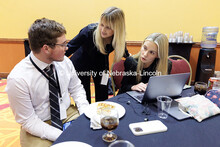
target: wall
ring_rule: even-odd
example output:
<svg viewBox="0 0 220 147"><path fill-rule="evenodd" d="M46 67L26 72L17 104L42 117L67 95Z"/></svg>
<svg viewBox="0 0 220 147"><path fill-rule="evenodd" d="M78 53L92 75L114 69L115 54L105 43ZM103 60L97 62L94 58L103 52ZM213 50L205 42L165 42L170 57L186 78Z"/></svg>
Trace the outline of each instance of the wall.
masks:
<svg viewBox="0 0 220 147"><path fill-rule="evenodd" d="M25 57L24 45L23 42L25 40L19 39L0 39L0 47L1 51L0 58L0 77L6 77L15 65L21 60ZM199 43L198 43L194 45L193 44L190 55L190 63L192 67L193 74L192 79L193 82L195 78L196 69L198 58L200 47ZM133 54L137 53L140 49L142 41L128 41L127 43L127 47L129 51L129 53ZM216 71L220 71L220 44L218 44L216 50L217 54L216 55L216 62L215 69ZM110 67L111 67L113 60L113 52L110 56Z"/></svg>
<svg viewBox="0 0 220 147"><path fill-rule="evenodd" d="M219 20L220 13L219 9L220 1L218 0L145 0L70 0L18 0L20 1L12 0L0 0L0 20L1 18L0 27L1 29L0 34L0 38L19 38L17 39L27 38L27 33L28 29L35 19L45 17L56 20L59 22L63 23L67 30L67 39L70 39L76 35L82 27L90 23L98 21L101 14L108 6L117 6L124 10L126 16L127 36L127 41L141 41L150 33L155 32L159 32L167 34L173 33L180 30L187 32L194 36L194 41L199 43L201 39L202 27L207 26L220 26L220 18Z"/></svg>
<svg viewBox="0 0 220 147"><path fill-rule="evenodd" d="M24 43L24 40L20 39L0 39L0 72L0 77L5 77L5 74L9 73L16 64L25 57Z"/></svg>
<svg viewBox="0 0 220 147"><path fill-rule="evenodd" d="M24 57L24 52L23 39L27 37L27 31L31 24L38 18L46 17L62 23L67 28L67 38L68 40L74 37L79 32L81 28L90 23L98 21L101 14L108 6L116 6L123 9L126 17L127 35L127 41L141 41L150 33L155 32L159 32L167 34L173 33L180 30L187 32L194 36L194 42L201 42L202 27L207 26L220 26L220 18L219 20L220 12L218 9L220 2L219 0L150 0L137 0L133 1L123 0L79 0L81 1L73 0L39 0L35 1L25 0L21 0L17 1L13 0L0 0L0 44L0 73L8 73L14 66L17 63ZM192 49L190 60L191 63L195 72L199 49L201 47L196 47ZM139 50L139 46L132 45L127 47L131 53ZM216 63L219 64L219 50L218 52ZM218 65L216 70L220 70ZM217 40L219 40L219 34Z"/></svg>

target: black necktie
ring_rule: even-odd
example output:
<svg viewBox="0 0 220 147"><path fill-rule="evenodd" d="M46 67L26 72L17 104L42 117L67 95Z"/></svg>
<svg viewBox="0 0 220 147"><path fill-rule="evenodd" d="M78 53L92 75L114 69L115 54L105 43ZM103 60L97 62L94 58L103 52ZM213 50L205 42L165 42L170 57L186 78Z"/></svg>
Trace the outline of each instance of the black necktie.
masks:
<svg viewBox="0 0 220 147"><path fill-rule="evenodd" d="M51 118L51 122L52 126L53 126L62 130L62 121L60 119L60 110L59 103L58 92L58 88L57 83L54 76L53 68L53 64L51 64L51 65L44 69L44 70L47 74L51 80L49 80L49 92L50 104Z"/></svg>

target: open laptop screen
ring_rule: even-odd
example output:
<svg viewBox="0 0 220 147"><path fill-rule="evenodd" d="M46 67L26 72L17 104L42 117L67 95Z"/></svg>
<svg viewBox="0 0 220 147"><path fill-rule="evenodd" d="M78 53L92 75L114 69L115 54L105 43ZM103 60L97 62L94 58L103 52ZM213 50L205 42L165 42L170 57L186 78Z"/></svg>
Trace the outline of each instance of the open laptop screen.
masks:
<svg viewBox="0 0 220 147"><path fill-rule="evenodd" d="M146 89L142 102L142 103L149 102L154 102L156 101L156 97L159 96L163 95L173 97L181 96L181 95L183 88L189 77L190 73L181 73L179 74L172 74L168 75L156 76L150 77L147 88Z"/></svg>

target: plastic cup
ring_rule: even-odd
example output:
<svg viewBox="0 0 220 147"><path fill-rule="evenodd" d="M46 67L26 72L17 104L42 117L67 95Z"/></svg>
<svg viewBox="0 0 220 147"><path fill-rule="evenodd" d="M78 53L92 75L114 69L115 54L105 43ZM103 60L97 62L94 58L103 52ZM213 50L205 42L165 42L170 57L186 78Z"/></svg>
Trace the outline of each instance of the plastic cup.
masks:
<svg viewBox="0 0 220 147"><path fill-rule="evenodd" d="M220 88L220 79L219 81L215 81L213 82L213 86L212 90L219 90Z"/></svg>
<svg viewBox="0 0 220 147"><path fill-rule="evenodd" d="M167 119L168 117L168 112L170 108L172 101L172 99L170 97L166 96L158 96L157 99L158 116L159 118L163 119Z"/></svg>

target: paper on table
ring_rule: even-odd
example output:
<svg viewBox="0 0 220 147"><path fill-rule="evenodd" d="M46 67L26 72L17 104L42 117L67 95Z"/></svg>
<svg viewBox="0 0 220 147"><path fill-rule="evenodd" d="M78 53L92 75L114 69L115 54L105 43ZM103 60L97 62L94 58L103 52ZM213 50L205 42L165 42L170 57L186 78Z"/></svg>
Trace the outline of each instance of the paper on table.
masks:
<svg viewBox="0 0 220 147"><path fill-rule="evenodd" d="M90 128L95 129L93 130L97 129L101 129L102 128L100 122L100 115L93 115L90 119Z"/></svg>

